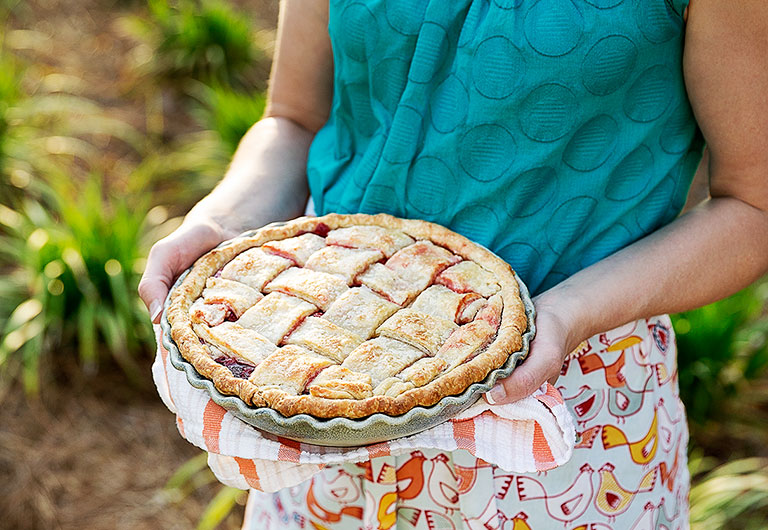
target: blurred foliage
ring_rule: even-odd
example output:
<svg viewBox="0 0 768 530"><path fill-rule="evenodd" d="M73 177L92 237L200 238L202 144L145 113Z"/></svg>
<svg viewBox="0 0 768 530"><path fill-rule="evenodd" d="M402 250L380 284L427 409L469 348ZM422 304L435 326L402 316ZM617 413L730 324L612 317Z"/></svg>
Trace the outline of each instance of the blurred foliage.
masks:
<svg viewBox="0 0 768 530"><path fill-rule="evenodd" d="M178 468L166 484L164 490L165 495L173 502L180 503L194 491L207 485L214 484L218 481L207 465L207 453L204 452L190 459ZM212 530L217 527L230 515L237 504L244 505L248 492L227 486L219 485L218 491L209 503L198 521L197 530Z"/></svg>
<svg viewBox="0 0 768 530"><path fill-rule="evenodd" d="M716 459L695 454L690 459L689 466L694 484L690 493L690 522L692 530L702 530L736 528L747 530L764 530L768 519L768 458L751 458L736 460L716 467Z"/></svg>
<svg viewBox="0 0 768 530"><path fill-rule="evenodd" d="M262 118L265 109L266 97L264 92L245 93L238 92L224 86L217 85L212 87L199 83L192 92L201 103L201 107L196 112L199 122L207 129L215 131L223 143L229 155L234 153L241 139L251 126Z"/></svg>
<svg viewBox="0 0 768 530"><path fill-rule="evenodd" d="M135 358L151 353L152 330L144 309L135 295L148 245L148 229L166 219L149 208L148 198L114 193L107 198L100 176L93 175L81 184L63 174L50 185L37 183L42 199L26 198L17 208L0 205L0 220L6 232L0 252L0 262L7 272L0 279L2 312L10 315L4 325L0 345L0 367L7 380L20 378L29 394L38 392L41 384L64 359L62 345L77 345L80 367L87 374L95 373L100 363L111 357L134 382L142 380Z"/></svg>
<svg viewBox="0 0 768 530"><path fill-rule="evenodd" d="M753 285L728 298L698 309L672 316L677 338L680 392L687 408L689 421L700 424L722 418L726 409L723 405L747 390L748 384L766 373L768 361L768 280Z"/></svg>
<svg viewBox="0 0 768 530"><path fill-rule="evenodd" d="M213 83L251 87L257 82L253 73L255 63L264 58L264 52L256 44L255 33L247 16L240 13L222 0L178 0L171 2L164 0L148 0L149 13L146 18L133 16L123 19L122 24L124 30L145 45L136 50L135 55L144 70L158 81L182 85L189 79Z"/></svg>

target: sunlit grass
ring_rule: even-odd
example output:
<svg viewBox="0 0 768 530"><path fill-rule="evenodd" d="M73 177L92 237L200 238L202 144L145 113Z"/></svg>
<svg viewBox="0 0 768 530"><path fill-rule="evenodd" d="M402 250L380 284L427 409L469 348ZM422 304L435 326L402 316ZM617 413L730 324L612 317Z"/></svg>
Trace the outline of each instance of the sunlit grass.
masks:
<svg viewBox="0 0 768 530"><path fill-rule="evenodd" d="M717 417L718 413L724 410L722 405L748 383L763 374L768 368L768 316L766 310L768 299L768 281L762 281L722 301L672 317L677 336L680 391L687 408L689 420L700 424Z"/></svg>
<svg viewBox="0 0 768 530"><path fill-rule="evenodd" d="M188 79L232 85L250 86L249 77L255 63L264 57L262 50L255 44L254 31L249 19L222 0L179 0L171 2L163 0L148 0L148 17L130 17L122 20L122 29L140 42L140 47L133 52L139 68L160 82L183 85Z"/></svg>
<svg viewBox="0 0 768 530"><path fill-rule="evenodd" d="M153 335L146 313L135 295L147 248L144 236L153 224L148 197L107 196L100 176L93 175L85 182L67 182L64 176L51 185L39 184L42 200L26 199L17 207L0 206L0 220L6 233L0 255L6 273L0 279L0 291L8 294L2 300L5 313L10 315L2 330L0 346L0 368L8 379L20 379L28 393L37 393L42 383L66 357L68 344L76 347L78 361L84 374L93 374L104 361L112 359L137 383L141 378L135 358L152 353Z"/></svg>

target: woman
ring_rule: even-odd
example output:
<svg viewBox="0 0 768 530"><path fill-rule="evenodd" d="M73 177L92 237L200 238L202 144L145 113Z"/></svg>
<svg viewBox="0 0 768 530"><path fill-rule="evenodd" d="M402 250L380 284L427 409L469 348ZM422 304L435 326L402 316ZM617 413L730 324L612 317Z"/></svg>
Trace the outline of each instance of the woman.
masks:
<svg viewBox="0 0 768 530"><path fill-rule="evenodd" d="M651 316L698 307L728 295L757 279L768 267L768 115L762 112L768 92L767 8L757 0L732 5L711 0L585 0L569 2L513 0L400 1L283 0L267 113L243 138L224 180L188 214L181 228L153 246L139 291L155 321L173 279L206 250L246 229L302 214L310 189L318 212L383 212L440 222L490 247L517 270L535 295L537 335L526 362L486 396L491 403L508 403L530 394L545 381L556 382L580 423L580 439L571 462L543 476L508 475L460 452L444 455L434 452L370 463L373 474L366 479L364 465L330 469L301 487L271 496L252 494L249 515L253 527L357 528L361 526L439 528L512 525L617 528L646 525L687 526L686 426L677 392L668 318ZM375 478L384 465L395 467L399 480L416 462L419 476L447 461L451 477L459 470L475 470L474 486L447 500L425 489L420 496L387 497L376 490ZM677 218L703 148L700 133L708 146L711 199ZM357 492L351 498L335 495L331 483L341 477Z"/></svg>

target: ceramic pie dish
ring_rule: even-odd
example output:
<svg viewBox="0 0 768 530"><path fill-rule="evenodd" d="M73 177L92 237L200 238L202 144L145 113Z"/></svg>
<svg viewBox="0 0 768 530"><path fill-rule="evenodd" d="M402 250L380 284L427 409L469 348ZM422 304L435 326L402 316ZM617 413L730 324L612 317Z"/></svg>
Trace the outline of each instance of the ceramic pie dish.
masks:
<svg viewBox="0 0 768 530"><path fill-rule="evenodd" d="M301 218L246 233L208 253L178 280L167 300L163 320L163 340L175 367L185 372L191 385L207 390L213 400L246 421L270 433L320 445L360 445L411 434L429 428L469 406L500 378L506 377L525 356L533 333L534 310L526 289L506 263L482 247L436 224L381 215L330 215L318 218Z"/></svg>

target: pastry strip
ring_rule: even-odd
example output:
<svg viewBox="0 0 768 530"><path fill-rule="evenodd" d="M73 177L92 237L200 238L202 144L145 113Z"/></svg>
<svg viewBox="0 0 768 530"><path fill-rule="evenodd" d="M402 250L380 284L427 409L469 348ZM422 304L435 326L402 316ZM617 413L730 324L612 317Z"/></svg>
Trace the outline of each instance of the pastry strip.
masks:
<svg viewBox="0 0 768 530"><path fill-rule="evenodd" d="M366 287L355 287L344 292L328 309L322 317L335 324L364 339L370 338L378 326L398 310L399 306L381 297Z"/></svg>
<svg viewBox="0 0 768 530"><path fill-rule="evenodd" d="M414 239L399 230L376 226L351 226L330 231L326 239L327 244L346 247L377 250L383 253L385 257L389 258L397 251L404 247L414 243Z"/></svg>
<svg viewBox="0 0 768 530"><path fill-rule="evenodd" d="M475 292L486 298L495 294L499 291L500 287L491 273L472 261L463 261L444 270L436 279L436 283L442 284L455 291L460 293Z"/></svg>
<svg viewBox="0 0 768 530"><path fill-rule="evenodd" d="M399 340L420 349L431 356L435 354L448 337L458 326L453 322L423 313L406 307L385 321L377 330L377 334Z"/></svg>
<svg viewBox="0 0 768 530"><path fill-rule="evenodd" d="M383 254L376 250L361 250L337 246L327 246L313 254L307 261L305 267L312 270L328 273L340 276L346 281L348 285L352 285L355 278L372 264L384 258Z"/></svg>
<svg viewBox="0 0 768 530"><path fill-rule="evenodd" d="M258 332L245 328L235 323L225 322L220 325L213 327L197 324L193 325L194 330L200 338L219 349L225 354L246 362L253 365L257 365L277 349L275 345Z"/></svg>
<svg viewBox="0 0 768 530"><path fill-rule="evenodd" d="M361 343L364 339L342 328L323 318L313 317L307 317L292 333L285 338L284 343L298 345L330 358L337 362L341 363L351 351Z"/></svg>
<svg viewBox="0 0 768 530"><path fill-rule="evenodd" d="M221 278L231 280L238 281L247 285L260 292L266 284L284 270L293 265L292 261L281 257L266 253L257 247L245 251L238 255L223 267L221 271Z"/></svg>
<svg viewBox="0 0 768 530"><path fill-rule="evenodd" d="M370 375L352 371L341 366L333 365L320 372L307 386L307 391L313 396L334 399L363 399L373 395Z"/></svg>
<svg viewBox="0 0 768 530"><path fill-rule="evenodd" d="M216 303L222 303L234 312L235 317L239 318L246 310L256 304L264 296L259 292L247 285L236 281L213 277L206 280L206 287L203 291L203 298L207 304Z"/></svg>
<svg viewBox="0 0 768 530"><path fill-rule="evenodd" d="M298 298L281 293L272 293L266 296L255 305L244 313L237 322L241 326L258 332L267 338L275 345L279 344L288 333L294 329L304 318L317 311L315 306Z"/></svg>
<svg viewBox="0 0 768 530"><path fill-rule="evenodd" d="M291 260L301 267L303 267L310 256L317 251L324 247L326 243L324 238L315 234L309 233L298 236L280 240L270 241L262 245L262 249L268 252Z"/></svg>
<svg viewBox="0 0 768 530"><path fill-rule="evenodd" d="M348 289L346 282L338 276L302 268L293 267L283 272L265 286L264 293L279 292L300 298L315 305L325 311L339 295Z"/></svg>
<svg viewBox="0 0 768 530"><path fill-rule="evenodd" d="M361 284L378 293L397 305L403 306L422 290L414 285L409 283L401 278L393 271L380 263L375 263L369 267L366 271L359 275L358 280Z"/></svg>
<svg viewBox="0 0 768 530"><path fill-rule="evenodd" d="M430 285L438 274L447 267L462 259L446 249L438 246L429 241L419 241L398 251L386 261L386 266L401 278L407 281L420 292Z"/></svg>
<svg viewBox="0 0 768 530"><path fill-rule="evenodd" d="M224 304L218 303L207 304L203 299L197 299L191 306L189 310L190 318L193 323L205 323L210 326L215 326L220 324L225 321L228 313L228 309Z"/></svg>
<svg viewBox="0 0 768 530"><path fill-rule="evenodd" d="M422 351L400 341L384 337L379 337L363 343L350 353L341 366L350 370L370 375L373 387L377 386L383 380L394 375L424 355Z"/></svg>
<svg viewBox="0 0 768 530"><path fill-rule="evenodd" d="M318 355L298 346L288 345L277 349L257 366L248 380L262 390L269 388L275 388L294 395L302 393L308 381L317 375L319 371L333 363L328 358Z"/></svg>
<svg viewBox="0 0 768 530"><path fill-rule="evenodd" d="M476 320L460 327L451 334L436 354L436 358L444 359L447 364L447 370L451 370L472 357L491 341L497 331L484 320Z"/></svg>
<svg viewBox="0 0 768 530"><path fill-rule="evenodd" d="M479 294L475 293L470 293L460 294L453 291L442 285L433 285L428 288L419 295L410 307L415 310L440 318L456 322L465 306L470 303L481 298Z"/></svg>

